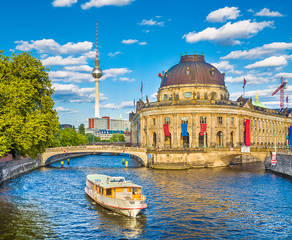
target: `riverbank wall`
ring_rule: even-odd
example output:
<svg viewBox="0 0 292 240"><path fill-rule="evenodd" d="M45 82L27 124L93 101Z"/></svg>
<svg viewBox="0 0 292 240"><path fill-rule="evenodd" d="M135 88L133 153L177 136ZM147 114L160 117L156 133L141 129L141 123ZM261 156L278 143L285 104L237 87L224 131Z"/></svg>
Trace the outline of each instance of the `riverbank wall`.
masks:
<svg viewBox="0 0 292 240"><path fill-rule="evenodd" d="M267 157L264 162L264 163L266 170L279 174L287 176L292 177L292 154L282 153L277 153L276 156L276 164L274 165L272 165L271 160L272 160L272 156Z"/></svg>
<svg viewBox="0 0 292 240"><path fill-rule="evenodd" d="M4 182L5 181L16 177L24 173L26 173L38 168L41 166L41 162L40 158L35 159L29 158L20 158L18 159L12 160L0 163L0 183Z"/></svg>
<svg viewBox="0 0 292 240"><path fill-rule="evenodd" d="M43 167L52 163L60 161L66 159L70 158L69 159L82 156L89 155L91 154L89 153L66 153L62 154L56 155L47 160L46 164L44 165L42 162L40 156L36 159L28 158L30 157L24 158L20 157L20 158L12 160L0 162L0 184L5 181L19 176L20 175L27 173L38 168Z"/></svg>

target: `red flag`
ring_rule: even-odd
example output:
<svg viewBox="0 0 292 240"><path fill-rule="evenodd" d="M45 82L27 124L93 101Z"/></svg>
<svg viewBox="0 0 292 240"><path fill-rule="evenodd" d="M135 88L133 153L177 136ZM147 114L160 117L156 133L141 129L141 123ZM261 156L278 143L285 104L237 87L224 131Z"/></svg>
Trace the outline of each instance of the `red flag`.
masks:
<svg viewBox="0 0 292 240"><path fill-rule="evenodd" d="M247 82L245 78L244 77L243 88L245 88Z"/></svg>

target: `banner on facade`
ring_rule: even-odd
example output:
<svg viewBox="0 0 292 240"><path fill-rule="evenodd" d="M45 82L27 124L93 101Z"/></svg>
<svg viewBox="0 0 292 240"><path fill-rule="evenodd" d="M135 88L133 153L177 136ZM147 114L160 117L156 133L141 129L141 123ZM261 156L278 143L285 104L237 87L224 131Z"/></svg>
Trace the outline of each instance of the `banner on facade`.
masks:
<svg viewBox="0 0 292 240"><path fill-rule="evenodd" d="M276 156L276 152L272 152L272 156L271 163L274 167L277 163Z"/></svg>
<svg viewBox="0 0 292 240"><path fill-rule="evenodd" d="M289 146L292 146L292 126L290 126L289 129Z"/></svg>
<svg viewBox="0 0 292 240"><path fill-rule="evenodd" d="M246 146L250 146L250 120L248 119L246 119Z"/></svg>
<svg viewBox="0 0 292 240"><path fill-rule="evenodd" d="M201 136L205 135L207 128L207 124L206 123L202 123L201 125L201 129L200 134Z"/></svg>
<svg viewBox="0 0 292 240"><path fill-rule="evenodd" d="M187 124L186 123L182 123L181 126L181 130L182 132L181 133L183 137L189 136L187 128Z"/></svg>
<svg viewBox="0 0 292 240"><path fill-rule="evenodd" d="M163 127L164 131L164 135L167 137L171 136L170 135L169 129L169 125L168 124L164 124Z"/></svg>

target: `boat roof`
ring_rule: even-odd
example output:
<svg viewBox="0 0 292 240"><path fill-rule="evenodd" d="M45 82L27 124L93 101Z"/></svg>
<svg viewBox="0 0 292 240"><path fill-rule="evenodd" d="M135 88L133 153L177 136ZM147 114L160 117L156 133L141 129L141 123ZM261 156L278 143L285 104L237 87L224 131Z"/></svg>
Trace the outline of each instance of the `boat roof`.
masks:
<svg viewBox="0 0 292 240"><path fill-rule="evenodd" d="M141 189L141 186L134 183L130 181L126 181L124 177L114 177L101 174L89 174L91 175L87 175L87 179L93 183L97 184L102 187L106 188L123 187L140 187Z"/></svg>

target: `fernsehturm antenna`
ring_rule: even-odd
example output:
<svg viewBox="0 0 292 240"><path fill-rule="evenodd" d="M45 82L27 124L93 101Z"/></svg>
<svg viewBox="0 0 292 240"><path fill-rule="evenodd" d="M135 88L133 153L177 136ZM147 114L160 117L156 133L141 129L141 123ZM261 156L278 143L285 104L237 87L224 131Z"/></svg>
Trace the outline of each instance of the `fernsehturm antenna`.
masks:
<svg viewBox="0 0 292 240"><path fill-rule="evenodd" d="M95 101L95 118L100 118L100 113L99 96L99 81L102 76L102 72L100 68L99 62L98 49L98 24L96 21L96 53L95 64L94 68L92 72L92 75L95 80L96 85L95 90L96 90Z"/></svg>

